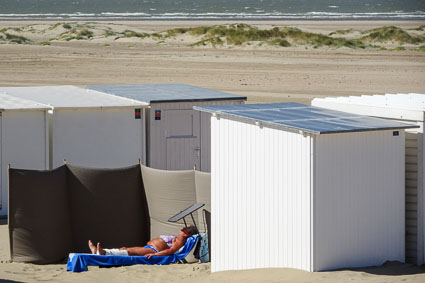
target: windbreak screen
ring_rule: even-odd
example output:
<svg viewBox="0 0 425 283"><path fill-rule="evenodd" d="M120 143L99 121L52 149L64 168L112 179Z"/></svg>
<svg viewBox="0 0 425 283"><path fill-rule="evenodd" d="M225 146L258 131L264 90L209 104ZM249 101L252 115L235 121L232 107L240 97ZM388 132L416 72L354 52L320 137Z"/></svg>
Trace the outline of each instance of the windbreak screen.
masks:
<svg viewBox="0 0 425 283"><path fill-rule="evenodd" d="M96 243L100 241L103 247L115 248L125 246L140 246L146 244L150 236L150 224L149 213L139 165L126 168L107 169L87 168L68 165L69 170L67 179L71 208L72 218L73 252L89 252L87 245L89 239Z"/></svg>
<svg viewBox="0 0 425 283"><path fill-rule="evenodd" d="M66 167L62 166L54 170L48 171L44 171L13 169L9 169L9 228L11 259L17 262L27 262L40 264L57 262L67 257L72 248L72 243L70 221L70 213L68 204L66 182Z"/></svg>
<svg viewBox="0 0 425 283"><path fill-rule="evenodd" d="M147 198L149 205L149 211L151 218L151 237L154 238L160 235L177 235L179 230L184 227L183 220L178 223L171 223L167 220L179 212L196 203L195 177L193 170L175 171L169 171L154 169L142 165L141 168ZM193 223L189 215L186 219L188 226ZM199 220L196 211L194 214L195 221Z"/></svg>
<svg viewBox="0 0 425 283"><path fill-rule="evenodd" d="M200 211L204 209L208 211L211 211L211 173L202 172L198 171L195 171L195 177L196 195L196 199L197 203L204 203L205 205L204 207L200 209ZM200 230L204 231L206 226L205 220L203 216L203 213L199 212L198 213L199 224L198 226L199 230Z"/></svg>

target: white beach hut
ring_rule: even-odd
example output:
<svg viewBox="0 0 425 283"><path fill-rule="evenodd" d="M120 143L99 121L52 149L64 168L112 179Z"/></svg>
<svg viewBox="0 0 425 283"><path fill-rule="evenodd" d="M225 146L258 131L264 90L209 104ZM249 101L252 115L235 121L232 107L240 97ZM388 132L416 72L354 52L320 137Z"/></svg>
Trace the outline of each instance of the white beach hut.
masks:
<svg viewBox="0 0 425 283"><path fill-rule="evenodd" d="M417 128L406 130L405 182L406 232L406 261L410 263L421 265L425 263L425 197L424 191L425 171L424 167L425 159L424 119L425 115L425 94L417 94L411 93L405 94L365 95L359 96L341 97L317 98L312 101L312 105L359 114L401 121L420 126Z"/></svg>
<svg viewBox="0 0 425 283"><path fill-rule="evenodd" d="M146 103L131 100L73 86L44 86L42 87L2 87L0 91L13 96L49 105L53 110L49 117L50 121L50 167L54 168L63 164L64 158L71 164L87 166L111 168L131 165L136 163L138 159L143 159L144 125L141 118L141 114Z"/></svg>
<svg viewBox="0 0 425 283"><path fill-rule="evenodd" d="M211 162L212 185L211 208L212 233L211 270L216 271L262 268L295 268L311 271L318 271L342 268L379 265L388 260L404 261L404 129L415 126L398 122L328 110L295 103L194 107L199 110L214 114L211 120Z"/></svg>
<svg viewBox="0 0 425 283"><path fill-rule="evenodd" d="M49 163L49 153L47 112L50 108L48 106L7 95L0 91L0 216L8 215L8 163L13 167L27 169L36 169L43 170L48 169Z"/></svg>
<svg viewBox="0 0 425 283"><path fill-rule="evenodd" d="M87 86L91 89L148 103L151 107L146 110L147 150L147 165L153 168L167 170L182 170L191 169L196 165L197 170L210 172L210 114L193 110L192 106L210 105L243 104L247 98L240 96L183 84L146 84L144 85L109 85Z"/></svg>

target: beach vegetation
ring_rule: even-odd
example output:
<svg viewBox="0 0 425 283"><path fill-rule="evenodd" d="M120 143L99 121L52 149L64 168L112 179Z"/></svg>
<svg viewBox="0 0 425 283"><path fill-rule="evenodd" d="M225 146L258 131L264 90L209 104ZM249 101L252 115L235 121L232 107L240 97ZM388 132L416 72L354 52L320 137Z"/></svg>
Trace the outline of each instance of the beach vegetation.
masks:
<svg viewBox="0 0 425 283"><path fill-rule="evenodd" d="M395 48L392 50L399 51L404 51L407 49L403 46L399 46Z"/></svg>
<svg viewBox="0 0 425 283"><path fill-rule="evenodd" d="M191 45L192 46L208 46L206 45L210 44L214 47L218 45L223 45L224 43L224 41L219 37L211 37L197 42Z"/></svg>
<svg viewBox="0 0 425 283"><path fill-rule="evenodd" d="M42 41L44 42L39 42L39 45L43 46L47 46L51 44L50 41Z"/></svg>
<svg viewBox="0 0 425 283"><path fill-rule="evenodd" d="M8 31L9 28L4 28L0 29L1 34L2 33L6 33L4 32Z"/></svg>
<svg viewBox="0 0 425 283"><path fill-rule="evenodd" d="M286 40L284 39L275 39L269 42L270 46L271 45L283 47L288 47L292 45Z"/></svg>
<svg viewBox="0 0 425 283"><path fill-rule="evenodd" d="M337 30L333 32L329 33L329 36L336 35L343 35L353 32L353 29L346 29L344 30Z"/></svg>
<svg viewBox="0 0 425 283"><path fill-rule="evenodd" d="M112 36L116 36L117 34L117 33L109 29L107 30L105 30L104 36L107 37Z"/></svg>
<svg viewBox="0 0 425 283"><path fill-rule="evenodd" d="M125 30L123 33L123 37L128 38L135 37L142 38L142 39L151 36L147 33L140 33L130 30Z"/></svg>
<svg viewBox="0 0 425 283"><path fill-rule="evenodd" d="M77 37L81 37L92 38L93 36L93 32L87 29L83 29L81 30L76 33Z"/></svg>
<svg viewBox="0 0 425 283"><path fill-rule="evenodd" d="M259 45L266 44L284 47L295 45L311 45L317 47L326 46L338 48L344 46L350 48L366 48L366 45L361 41L357 39L348 39L328 36L322 34L306 32L296 28L290 27L282 27L284 28L275 27L271 29L261 29L245 24L232 24L228 25L203 26L192 28L179 28L168 30L164 32L164 37L174 37L180 34L189 34L195 36L201 37L201 40L191 45L194 46L204 46L210 44L214 46L226 44L239 46L245 44L249 45L256 41Z"/></svg>
<svg viewBox="0 0 425 283"><path fill-rule="evenodd" d="M68 29L72 29L72 26L71 25L67 23L63 23L62 26L64 28L70 30Z"/></svg>
<svg viewBox="0 0 425 283"><path fill-rule="evenodd" d="M412 30L420 31L424 31L425 29L425 25L420 25L419 27L411 29Z"/></svg>
<svg viewBox="0 0 425 283"><path fill-rule="evenodd" d="M370 42L397 42L401 44L407 43L412 44L417 44L425 41L425 37L411 35L403 29L393 26L385 26L387 27L382 27L370 30L365 33L369 33L359 39Z"/></svg>
<svg viewBox="0 0 425 283"><path fill-rule="evenodd" d="M60 22L55 24L54 24L49 27L49 30L51 30L55 29L60 26L64 24Z"/></svg>
<svg viewBox="0 0 425 283"><path fill-rule="evenodd" d="M425 45L421 45L417 50L425 52Z"/></svg>
<svg viewBox="0 0 425 283"><path fill-rule="evenodd" d="M23 44L28 43L31 41L27 38L22 36L10 34L8 33L4 33L6 37L6 41L7 40L12 43Z"/></svg>
<svg viewBox="0 0 425 283"><path fill-rule="evenodd" d="M104 45L105 47L109 47L111 45L106 43Z"/></svg>

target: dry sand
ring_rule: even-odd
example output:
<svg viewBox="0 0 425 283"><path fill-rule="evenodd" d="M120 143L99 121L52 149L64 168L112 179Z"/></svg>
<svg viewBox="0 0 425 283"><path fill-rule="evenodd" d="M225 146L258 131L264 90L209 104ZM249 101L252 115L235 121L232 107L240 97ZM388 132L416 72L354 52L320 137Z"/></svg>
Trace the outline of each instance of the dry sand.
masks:
<svg viewBox="0 0 425 283"><path fill-rule="evenodd" d="M96 37L92 40L52 41L50 46L42 46L36 43L58 36L59 30L48 30L54 22L2 21L0 28L33 26L21 33L32 40L34 44L0 44L0 86L58 85L63 84L79 85L100 84L183 83L249 96L249 102L268 102L295 101L308 103L314 97L334 95L354 95L380 93L415 92L425 93L425 52L415 51L385 51L374 49L367 49L295 47L282 48L252 45L234 47L190 47L194 39L189 36L177 37L163 42L136 38L118 39ZM382 267L328 272L312 273L291 269L270 269L222 272L210 274L210 264L196 264L161 266L138 266L107 268L90 267L89 272L78 274L67 272L65 265L34 265L9 262L9 247L7 226L4 220L0 225L0 278L17 282L51 281L58 282L130 281L175 282L333 282L354 281L383 282L425 282L425 268L406 264L388 263ZM261 28L269 28L275 26L294 26L306 31L327 33L341 29L363 30L391 25L409 29L425 24L424 22L377 22L357 21L335 22L318 21L308 22L297 21L293 22L248 22ZM177 27L192 27L201 25L226 24L222 22L186 22L168 21L162 22L146 21L136 22L118 21L113 23L103 22L93 24L95 33L105 29L120 31L130 29L139 32L158 32Z"/></svg>
<svg viewBox="0 0 425 283"><path fill-rule="evenodd" d="M65 29L48 30L50 26L56 22L22 22L2 21L0 25L0 29L8 27L21 27L35 24L31 31L23 34L33 38L35 43L30 45L0 44L0 86L46 85L67 84L75 85L102 84L179 83L184 83L248 96L250 101L273 102L297 100L303 102L308 102L314 97L320 96L407 92L425 92L425 52L417 51L384 51L375 49L323 48L315 49L311 46L281 48L264 46L202 47L190 47L192 41L187 37L180 37L164 41L155 42L150 39L126 38L116 40L112 37L88 40L52 41L50 46L41 46L36 44L56 36ZM373 22L361 21L329 22L323 21L301 22L248 22L261 28L270 28L274 26L294 26L306 31L327 33L341 29L363 30L391 25L409 29L425 24L419 21L401 22ZM177 27L190 27L202 25L225 24L224 22L148 22L101 22L93 25L95 33L107 28L116 31L130 30L149 33L162 31Z"/></svg>

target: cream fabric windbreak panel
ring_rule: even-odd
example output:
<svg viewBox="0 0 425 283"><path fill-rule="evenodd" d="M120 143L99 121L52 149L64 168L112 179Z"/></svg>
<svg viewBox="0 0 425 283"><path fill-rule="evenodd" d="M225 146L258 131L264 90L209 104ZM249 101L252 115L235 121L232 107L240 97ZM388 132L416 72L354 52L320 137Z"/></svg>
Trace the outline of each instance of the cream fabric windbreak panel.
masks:
<svg viewBox="0 0 425 283"><path fill-rule="evenodd" d="M198 226L199 230L205 232L206 223L205 222L204 216L202 212L203 208L204 209L211 213L211 174L205 172L195 171L195 179L196 195L196 199L198 203L203 203L206 205L200 209L198 215L198 221L199 225Z"/></svg>
<svg viewBox="0 0 425 283"><path fill-rule="evenodd" d="M316 137L314 151L314 225L314 271L335 269L344 266L359 267L380 265L387 261L404 261L405 255L404 244L405 240L404 229L405 222L404 215L404 130L321 135Z"/></svg>
<svg viewBox="0 0 425 283"><path fill-rule="evenodd" d="M211 191L211 215L212 235L211 272L260 268L295 268L311 271L311 220L310 193L311 147L312 137L293 132L263 127L222 118L218 119L213 117L211 121Z"/></svg>
<svg viewBox="0 0 425 283"><path fill-rule="evenodd" d="M168 219L196 202L195 178L193 170L177 171L167 171L154 169L141 165L142 175L144 185L151 219L151 238L155 238L161 235L177 235L180 229L184 227L183 219L178 223L169 223ZM190 216L185 218L188 225L193 224ZM194 213L195 222L198 217L197 213Z"/></svg>

